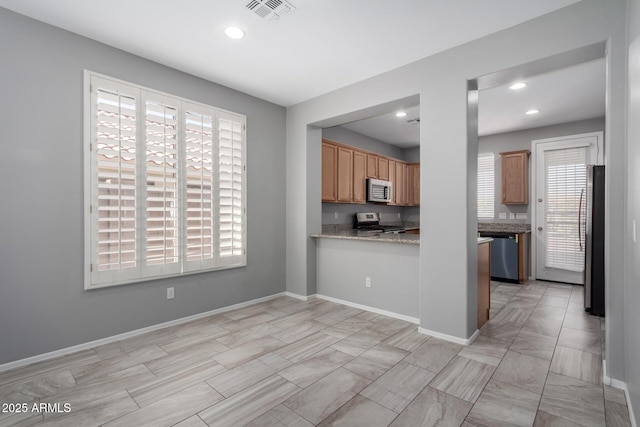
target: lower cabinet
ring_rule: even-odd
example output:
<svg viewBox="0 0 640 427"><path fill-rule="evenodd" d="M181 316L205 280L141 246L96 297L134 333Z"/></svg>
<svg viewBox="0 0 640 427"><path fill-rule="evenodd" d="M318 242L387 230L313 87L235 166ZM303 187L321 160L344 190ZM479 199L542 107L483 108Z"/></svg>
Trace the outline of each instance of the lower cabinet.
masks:
<svg viewBox="0 0 640 427"><path fill-rule="evenodd" d="M529 273L530 250L530 239L531 233L518 233L518 279L519 283L524 283L529 279L530 271Z"/></svg>
<svg viewBox="0 0 640 427"><path fill-rule="evenodd" d="M478 303L477 310L477 325L478 329L481 328L484 323L489 320L490 312L490 268L491 246L489 242L478 245L478 290L477 299Z"/></svg>

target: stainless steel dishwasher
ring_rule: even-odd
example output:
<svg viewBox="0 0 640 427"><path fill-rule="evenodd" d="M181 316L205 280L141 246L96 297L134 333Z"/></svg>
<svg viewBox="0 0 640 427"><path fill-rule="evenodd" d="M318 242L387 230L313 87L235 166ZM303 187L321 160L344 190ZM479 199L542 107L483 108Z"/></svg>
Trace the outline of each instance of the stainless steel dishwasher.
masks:
<svg viewBox="0 0 640 427"><path fill-rule="evenodd" d="M480 232L480 237L490 237L494 240L490 243L491 247L491 279L501 281L518 283L518 244L517 233L503 232Z"/></svg>

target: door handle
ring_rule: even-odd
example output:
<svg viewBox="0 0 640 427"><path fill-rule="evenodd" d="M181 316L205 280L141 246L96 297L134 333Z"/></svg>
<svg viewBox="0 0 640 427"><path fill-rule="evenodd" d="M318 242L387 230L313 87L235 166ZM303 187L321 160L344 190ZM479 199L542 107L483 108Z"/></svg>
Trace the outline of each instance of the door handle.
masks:
<svg viewBox="0 0 640 427"><path fill-rule="evenodd" d="M581 189L580 200L579 199L578 220L578 235L580 250L582 252L584 251L582 243L581 219L582 202L583 198L584 189ZM586 243L585 241L585 245L586 247Z"/></svg>

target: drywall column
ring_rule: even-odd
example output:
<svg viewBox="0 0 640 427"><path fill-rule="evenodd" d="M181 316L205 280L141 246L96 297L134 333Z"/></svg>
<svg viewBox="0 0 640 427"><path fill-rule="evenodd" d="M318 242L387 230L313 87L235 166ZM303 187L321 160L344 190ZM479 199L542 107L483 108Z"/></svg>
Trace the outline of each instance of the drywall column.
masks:
<svg viewBox="0 0 640 427"><path fill-rule="evenodd" d="M467 139L467 81L457 73L451 75L440 75L437 80L429 81L421 93L421 148L420 152L421 174L421 206L420 215L421 231L420 326L424 332L435 335L443 335L450 339L461 340L468 338L475 332L476 304L469 305L469 298L475 299L477 291L477 273L469 274L470 266L477 266L477 245L475 230L470 234L467 225L469 217L475 221L475 206L470 206L467 197L468 177L474 172L469 170L468 159L471 148ZM477 157L477 147L475 152L472 157ZM475 238L472 243L469 236Z"/></svg>
<svg viewBox="0 0 640 427"><path fill-rule="evenodd" d="M625 299L624 322L626 326L624 333L626 369L625 374L625 380L633 413L636 418L636 425L640 420L640 363L640 340L638 336L637 327L640 323L640 311L637 306L640 299L640 262L640 233L637 229L640 224L640 160L640 124L637 119L640 115L640 0L630 0L628 12L628 70L627 157L628 186L627 192L626 250ZM633 220L636 224L636 241L633 240Z"/></svg>
<svg viewBox="0 0 640 427"><path fill-rule="evenodd" d="M625 253L625 223L627 198L624 190L627 186L626 167L626 137L625 133L626 123L625 109L626 87L626 72L625 68L627 47L625 41L625 2L615 0L612 4L612 12L608 22L619 22L607 43L607 74L604 158L606 167L605 176L605 281L606 341L605 356L607 377L621 379L625 377L625 367L634 362L634 358L625 360L624 352L625 338L624 333L626 325L633 328L632 324L624 324L625 300L630 301L625 295L624 285Z"/></svg>
<svg viewBox="0 0 640 427"><path fill-rule="evenodd" d="M286 170L286 234L287 238L286 253L286 291L296 295L303 296L308 296L307 287L308 278L307 269L307 257L308 246L307 219L308 201L307 182L311 176L307 171L307 135L303 126L294 127L287 127ZM290 108L287 111L287 121L305 121L297 118L298 111Z"/></svg>

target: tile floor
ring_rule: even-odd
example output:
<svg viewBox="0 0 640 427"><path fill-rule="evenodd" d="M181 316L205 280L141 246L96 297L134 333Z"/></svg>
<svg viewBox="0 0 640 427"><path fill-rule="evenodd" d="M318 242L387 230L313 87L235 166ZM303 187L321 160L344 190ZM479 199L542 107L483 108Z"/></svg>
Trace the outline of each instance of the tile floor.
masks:
<svg viewBox="0 0 640 427"><path fill-rule="evenodd" d="M318 299L304 302L284 297L228 312L0 374L0 402L27 404L28 412L0 413L0 426L54 425L59 426L260 426L469 426L631 426L623 392L602 385L603 326L601 319L586 315L582 309L582 288L534 281L522 286L494 282L492 286L492 317L473 344L466 347L417 333L417 325ZM34 403L70 404L71 412L57 411L31 412Z"/></svg>

